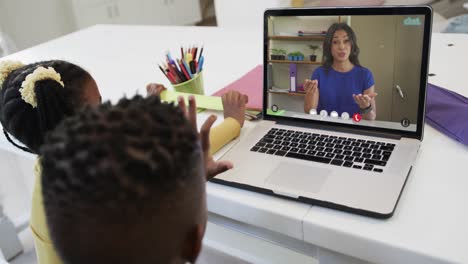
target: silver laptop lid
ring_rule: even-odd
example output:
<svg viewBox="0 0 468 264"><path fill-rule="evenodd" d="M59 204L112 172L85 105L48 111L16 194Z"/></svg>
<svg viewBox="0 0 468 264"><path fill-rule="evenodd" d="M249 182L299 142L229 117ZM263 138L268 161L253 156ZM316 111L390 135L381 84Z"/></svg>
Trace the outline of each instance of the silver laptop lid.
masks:
<svg viewBox="0 0 468 264"><path fill-rule="evenodd" d="M274 9L266 10L264 16L264 91L263 110L265 119L279 121L300 123L307 126L322 125L330 125L334 127L357 129L361 131L381 132L401 136L422 139L432 16L432 10L429 6L382 7L290 9Z"/></svg>

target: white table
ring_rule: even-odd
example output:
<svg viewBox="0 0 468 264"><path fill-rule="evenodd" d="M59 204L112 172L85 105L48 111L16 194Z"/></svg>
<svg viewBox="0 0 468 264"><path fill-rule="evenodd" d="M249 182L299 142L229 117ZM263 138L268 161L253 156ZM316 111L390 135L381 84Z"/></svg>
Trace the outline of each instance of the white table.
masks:
<svg viewBox="0 0 468 264"><path fill-rule="evenodd" d="M465 204L468 200L468 179L465 164L468 160L468 148L452 140L426 125L422 150L405 188L394 216L387 220L378 220L214 184L208 183L208 206L211 222L276 243L280 245L315 257L323 263L358 263L363 261L386 263L468 263L468 210ZM204 43L205 65L204 75L205 89L209 94L221 88L262 62L262 33L219 28L187 27L109 26L96 26L9 56L27 62L55 58L59 58L75 62L90 71L97 81L104 99L115 101L124 94L131 95L137 90L144 95L145 84L158 81L170 86L155 64L162 60L165 51L170 48L175 55L180 44ZM437 74L428 81L468 96L467 73L464 63L468 58L464 47L468 47L468 35L434 34L432 47L430 72ZM240 136L242 138L256 123L247 123ZM448 43L456 44L449 48Z"/></svg>

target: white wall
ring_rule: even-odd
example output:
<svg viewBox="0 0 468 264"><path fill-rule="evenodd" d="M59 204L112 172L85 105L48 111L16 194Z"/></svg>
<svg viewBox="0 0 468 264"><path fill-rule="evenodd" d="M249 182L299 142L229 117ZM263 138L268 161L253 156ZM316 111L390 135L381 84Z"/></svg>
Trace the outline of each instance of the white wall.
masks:
<svg viewBox="0 0 468 264"><path fill-rule="evenodd" d="M10 36L19 50L34 46L91 25L98 24L145 24L158 25L162 24L181 25L191 25L201 20L199 0L167 0L121 0L117 1L103 0L79 0L75 1L86 8L77 9L78 22L75 17L72 0L0 0L0 28ZM151 18L145 20L145 14Z"/></svg>
<svg viewBox="0 0 468 264"><path fill-rule="evenodd" d="M286 7L290 7L291 3L291 0L214 0L215 7L218 26L223 27L230 27L261 31L263 30L263 14L265 9L269 8Z"/></svg>
<svg viewBox="0 0 468 264"><path fill-rule="evenodd" d="M1 27L14 41L18 49L24 49L55 38L74 31L76 28L70 6L70 2L65 0L0 0L0 19Z"/></svg>

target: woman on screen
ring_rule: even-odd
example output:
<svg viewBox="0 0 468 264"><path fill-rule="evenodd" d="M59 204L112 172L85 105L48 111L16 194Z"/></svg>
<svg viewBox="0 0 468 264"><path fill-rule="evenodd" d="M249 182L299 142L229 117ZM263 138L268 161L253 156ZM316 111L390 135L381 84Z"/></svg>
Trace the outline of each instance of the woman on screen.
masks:
<svg viewBox="0 0 468 264"><path fill-rule="evenodd" d="M304 83L304 89L306 93L304 101L304 112L309 113L313 108L318 112L325 110L329 113L336 111L340 115L345 112L352 116L357 113L362 115L362 118L368 120L375 120L376 116L376 106L375 99L376 95L374 86L375 82L372 74L370 70L360 65L358 57L359 53L359 49L354 31L345 23L335 23L329 27L324 43L323 52L323 64L314 71L310 80L306 79Z"/></svg>

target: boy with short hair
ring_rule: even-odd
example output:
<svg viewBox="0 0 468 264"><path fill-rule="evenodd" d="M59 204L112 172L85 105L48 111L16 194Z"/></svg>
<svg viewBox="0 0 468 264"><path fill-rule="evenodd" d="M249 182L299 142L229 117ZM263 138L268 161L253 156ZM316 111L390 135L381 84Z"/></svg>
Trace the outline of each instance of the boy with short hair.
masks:
<svg viewBox="0 0 468 264"><path fill-rule="evenodd" d="M108 103L92 108L88 108L63 122L48 136L44 145L41 149L42 181L45 211L53 243L64 263L194 263L201 249L207 218L205 180L233 166L228 163L214 162L209 152L209 130L216 118L211 115L202 127L199 135L196 130L196 107L193 97L189 101L189 111L185 114L185 104L179 100L180 107L160 102L159 97L153 96L146 98L136 96L131 99L122 99L114 106Z"/></svg>

